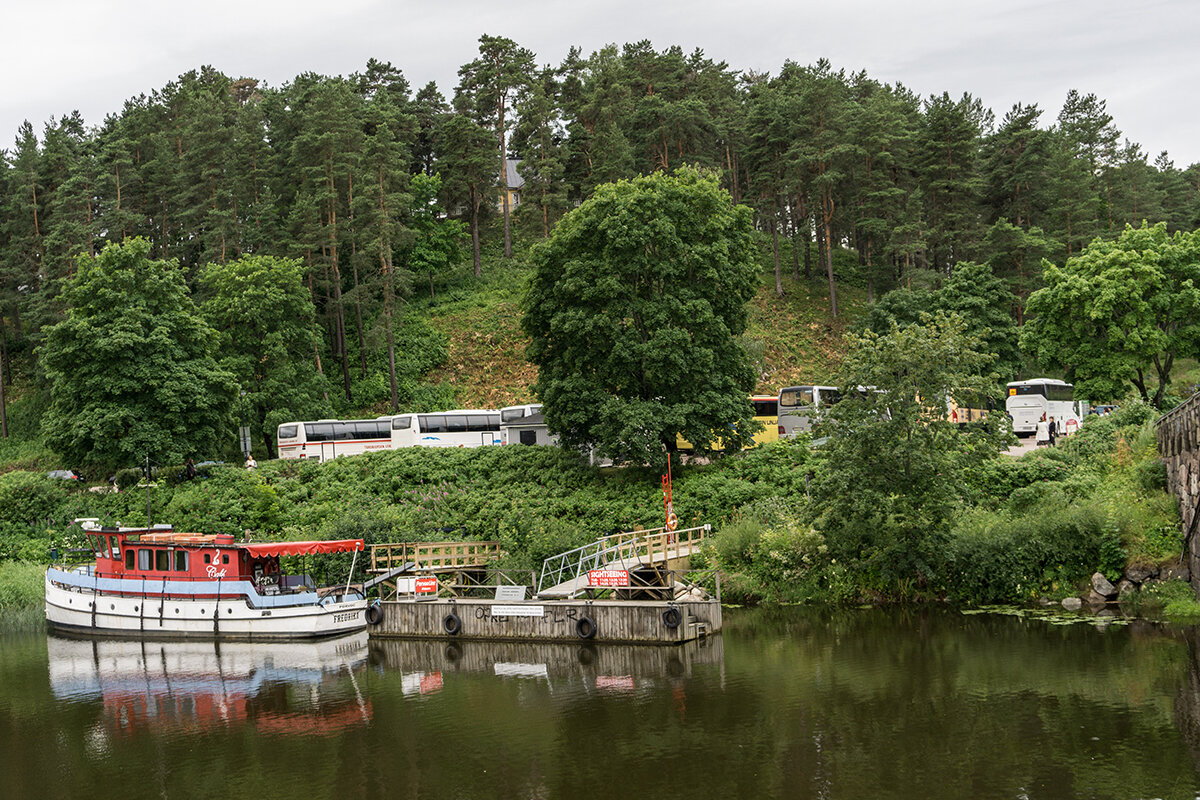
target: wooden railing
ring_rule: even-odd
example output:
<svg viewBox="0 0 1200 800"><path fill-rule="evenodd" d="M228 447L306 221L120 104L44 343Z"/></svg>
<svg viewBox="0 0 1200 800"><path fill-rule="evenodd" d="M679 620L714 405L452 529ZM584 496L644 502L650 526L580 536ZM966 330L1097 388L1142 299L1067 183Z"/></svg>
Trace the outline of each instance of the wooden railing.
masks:
<svg viewBox="0 0 1200 800"><path fill-rule="evenodd" d="M407 563L416 563L418 571L434 572L477 567L481 567L499 558L503 553L500 542L494 541L443 541L435 542L372 544L370 573L383 573Z"/></svg>

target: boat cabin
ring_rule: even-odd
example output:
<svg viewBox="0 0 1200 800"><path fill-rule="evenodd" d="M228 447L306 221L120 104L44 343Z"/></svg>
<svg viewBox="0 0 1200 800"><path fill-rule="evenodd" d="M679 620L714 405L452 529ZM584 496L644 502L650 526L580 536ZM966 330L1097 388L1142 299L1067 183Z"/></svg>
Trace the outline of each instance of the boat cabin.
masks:
<svg viewBox="0 0 1200 800"><path fill-rule="evenodd" d="M159 526L143 529L119 528L84 528L87 540L96 557L96 575L103 578L193 580L252 580L260 589L279 588L280 567L278 555L253 554L243 545L236 544L233 536L226 534L207 535L176 532L169 526Z"/></svg>

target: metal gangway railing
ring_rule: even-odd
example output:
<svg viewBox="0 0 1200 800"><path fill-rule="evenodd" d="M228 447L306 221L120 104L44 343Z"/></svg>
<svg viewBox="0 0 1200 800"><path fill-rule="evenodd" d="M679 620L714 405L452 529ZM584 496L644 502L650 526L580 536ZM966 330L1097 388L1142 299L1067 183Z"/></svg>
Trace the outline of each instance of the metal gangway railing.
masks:
<svg viewBox="0 0 1200 800"><path fill-rule="evenodd" d="M587 575L590 570L613 568L627 568L641 564L666 564L672 559L690 556L706 538L711 529L711 524L696 527L672 531L663 527L608 535L586 545L545 559L538 581L537 594L541 596L574 596L587 588Z"/></svg>

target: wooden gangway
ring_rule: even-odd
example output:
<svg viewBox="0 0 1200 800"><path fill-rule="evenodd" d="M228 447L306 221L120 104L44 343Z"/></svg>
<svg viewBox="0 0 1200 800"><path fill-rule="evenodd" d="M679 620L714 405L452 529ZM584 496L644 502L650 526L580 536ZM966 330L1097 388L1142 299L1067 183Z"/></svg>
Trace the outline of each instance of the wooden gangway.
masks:
<svg viewBox="0 0 1200 800"><path fill-rule="evenodd" d="M429 542L372 544L369 572L380 574L390 572L399 567L411 564L411 573L427 573L452 572L467 569L478 569L486 566L504 555L499 541L440 541Z"/></svg>
<svg viewBox="0 0 1200 800"><path fill-rule="evenodd" d="M674 531L658 528L615 534L601 538L587 545L546 559L538 582L537 594L538 598L575 598L589 589L588 573L592 570L633 570L645 567L670 571L698 550L712 529L707 525Z"/></svg>

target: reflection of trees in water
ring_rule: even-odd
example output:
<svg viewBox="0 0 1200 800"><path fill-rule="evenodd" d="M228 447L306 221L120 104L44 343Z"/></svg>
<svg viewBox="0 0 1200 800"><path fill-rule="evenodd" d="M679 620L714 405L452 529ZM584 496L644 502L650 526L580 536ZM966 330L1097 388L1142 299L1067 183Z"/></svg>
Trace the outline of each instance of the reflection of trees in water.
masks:
<svg viewBox="0 0 1200 800"><path fill-rule="evenodd" d="M1187 644L1187 675L1181 686L1175 702L1175 723L1189 751L1198 773L1200 773L1200 626L1189 626L1182 635Z"/></svg>

